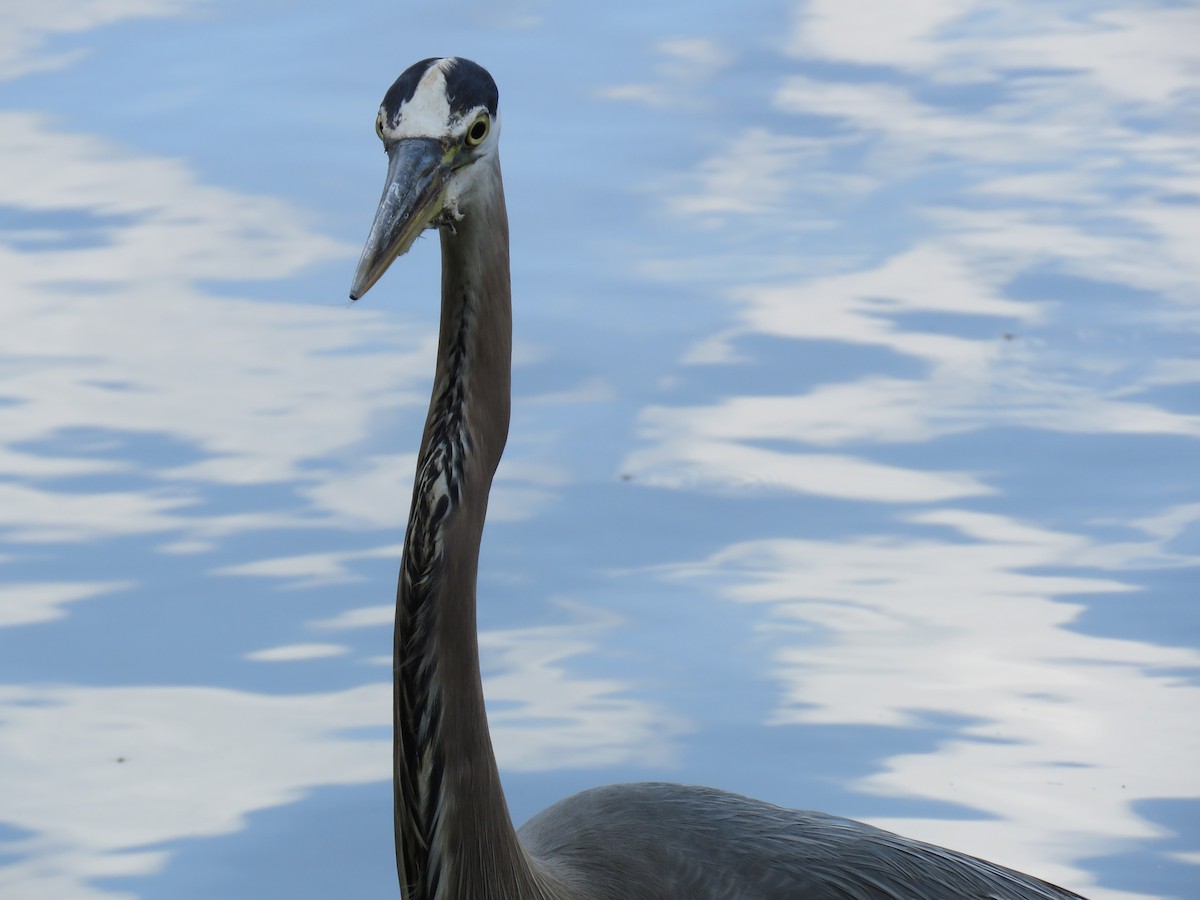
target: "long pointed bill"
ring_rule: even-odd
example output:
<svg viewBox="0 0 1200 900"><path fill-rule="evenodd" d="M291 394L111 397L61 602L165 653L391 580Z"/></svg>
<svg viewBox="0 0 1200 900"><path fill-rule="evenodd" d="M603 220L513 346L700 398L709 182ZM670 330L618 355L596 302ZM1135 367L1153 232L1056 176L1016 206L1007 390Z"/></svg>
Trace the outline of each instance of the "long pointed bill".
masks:
<svg viewBox="0 0 1200 900"><path fill-rule="evenodd" d="M419 235L441 210L445 184L450 168L443 163L444 148L437 140L425 138L411 138L398 141L388 150L389 163L385 189L350 288L350 300L357 300L379 279L393 261L408 250Z"/></svg>

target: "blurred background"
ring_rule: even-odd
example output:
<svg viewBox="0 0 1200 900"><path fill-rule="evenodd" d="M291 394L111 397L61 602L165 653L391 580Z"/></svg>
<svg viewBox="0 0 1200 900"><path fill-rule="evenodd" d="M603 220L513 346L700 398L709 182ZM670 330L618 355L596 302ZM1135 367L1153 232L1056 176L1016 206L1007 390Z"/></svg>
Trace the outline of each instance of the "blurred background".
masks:
<svg viewBox="0 0 1200 900"><path fill-rule="evenodd" d="M1200 861L1200 53L1200 12L1190 3L827 0L693 4L212 0L6 0L0 21L0 896L25 900L394 897L389 753L391 601L436 338L439 249L426 238L355 306L345 296L385 175L373 119L386 87L412 61L462 54L489 67L500 87L516 310L515 415L482 553L479 617L493 732L515 819L592 784L651 778L711 784L781 803L845 814L1016 866L1103 900L1195 897Z"/></svg>

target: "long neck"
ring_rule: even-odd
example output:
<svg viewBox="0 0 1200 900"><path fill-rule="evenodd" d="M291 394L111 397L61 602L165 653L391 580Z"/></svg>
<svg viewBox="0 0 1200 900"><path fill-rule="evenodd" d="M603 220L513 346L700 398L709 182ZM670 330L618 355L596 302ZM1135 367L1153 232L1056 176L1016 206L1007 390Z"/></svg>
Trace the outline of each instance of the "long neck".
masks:
<svg viewBox="0 0 1200 900"><path fill-rule="evenodd" d="M479 549L491 481L506 441L509 418L511 359L511 312L507 218L497 162L493 178L481 178L461 221L441 232L443 275L440 335L435 382L419 456L398 591L395 639L394 736L395 823L399 877L406 900L538 896L535 873L519 844L504 799L487 725L477 649L475 598Z"/></svg>

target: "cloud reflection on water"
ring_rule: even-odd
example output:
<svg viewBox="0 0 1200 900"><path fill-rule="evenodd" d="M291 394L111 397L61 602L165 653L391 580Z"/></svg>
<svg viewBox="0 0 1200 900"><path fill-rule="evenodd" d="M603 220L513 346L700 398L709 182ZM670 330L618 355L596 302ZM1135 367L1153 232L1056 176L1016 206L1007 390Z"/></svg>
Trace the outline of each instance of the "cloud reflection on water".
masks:
<svg viewBox="0 0 1200 900"><path fill-rule="evenodd" d="M1077 574L1102 558L1130 559L1127 548L1107 548L1081 536L1049 531L1000 516L959 509L939 509L911 516L902 536L863 535L852 540L824 541L779 538L732 546L699 563L670 568L668 577L718 585L734 601L767 605L770 611L761 624L774 648L770 669L781 685L774 725L852 723L901 727L919 726L925 716L951 717L961 724L930 753L893 756L858 786L868 792L958 803L980 819L883 819L879 824L1080 884L1085 876L1062 865L1063 834L1071 834L1071 857L1110 853L1121 841L1153 837L1159 831L1135 811L1139 800L1182 794L1193 788L1190 761L1200 754L1200 738L1191 729L1174 730L1168 747L1161 746L1163 722L1187 723L1200 703L1200 687L1168 672L1200 668L1196 650L1080 633L1071 626L1083 608L1065 598L1137 590L1117 578ZM1139 558L1159 555L1146 546Z"/></svg>
<svg viewBox="0 0 1200 900"><path fill-rule="evenodd" d="M0 868L0 892L35 900L68 897L84 899L115 896L89 883L93 879L148 875L161 870L170 857L169 842L228 834L243 829L250 813L300 800L315 787L381 782L387 779L390 684L384 677L337 692L270 694L207 687L147 686L100 688L85 686L0 686L0 715L5 737L0 783L4 822L21 830L0 845L14 861ZM654 762L670 758L670 743L681 724L646 702L623 696L628 686L622 679L579 678L562 663L593 651L614 622L580 614L577 624L485 631L480 640L498 760L507 771L525 771ZM344 645L312 643L262 649L248 658L264 663L291 665L350 652ZM390 626L391 606L351 611L332 621L310 623L319 630Z"/></svg>
<svg viewBox="0 0 1200 900"><path fill-rule="evenodd" d="M1076 627L1083 606L1066 598L1123 594L1135 605L1145 571L1200 565L1180 541L1198 522L1193 480L1167 503L1152 485L1155 447L1200 437L1196 406L1152 388L1200 382L1194 362L1200 172L1186 115L1195 113L1197 13L1172 7L1076 14L1058 4L1013 12L991 3L845 4L815 0L800 7L790 48L797 66L722 149L663 191L662 205L690 225L705 257L702 269L735 304L734 323L699 340L680 360L680 383L706 367L726 367L734 376L754 366L804 358L818 342L873 350L855 376L807 365L795 384L644 407L639 420L640 445L622 464L638 483L752 499L779 489L893 505L840 521L837 539L811 539L812 527L758 521L762 539L733 542L703 559L650 570L740 602L766 605L760 626L773 648L767 667L781 687L773 725L856 724L915 728L929 716L957 723L933 751L888 756L857 784L861 791L960 804L976 819L878 818L884 825L1016 865L1110 899L1150 896L1090 884L1076 861L1164 833L1142 813L1141 800L1200 796L1195 776L1197 687L1184 673L1200 669L1195 649L1092 634ZM1035 508L1004 490L1024 469L1056 470L1056 461L971 454L993 436L1006 447L1014 428L1086 441L1110 434L1128 442L1128 468L1097 461L1098 476L1147 485L1140 516L1123 522ZM760 252L789 255L793 273L738 280L747 256L721 246L748 229ZM955 474L921 465L880 465L955 437ZM685 261L656 260L647 269L680 275ZM842 185L837 205L809 185ZM824 147L803 134L812 127L830 135Z"/></svg>

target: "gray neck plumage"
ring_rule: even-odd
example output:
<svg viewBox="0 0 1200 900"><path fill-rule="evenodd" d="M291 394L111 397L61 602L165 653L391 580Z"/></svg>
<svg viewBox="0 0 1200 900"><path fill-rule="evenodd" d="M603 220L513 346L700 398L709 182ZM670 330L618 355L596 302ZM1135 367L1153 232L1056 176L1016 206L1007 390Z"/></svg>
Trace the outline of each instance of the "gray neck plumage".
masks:
<svg viewBox="0 0 1200 900"><path fill-rule="evenodd" d="M478 658L475 611L478 556L490 485L507 437L510 404L511 318L507 220L498 166L493 157L494 178L485 178L463 209L463 219L441 230L443 269L441 323L435 382L419 455L398 591L395 642L394 736L395 820L398 871L406 900L440 900L444 898L536 896L534 869L519 846L502 792L487 725Z"/></svg>

